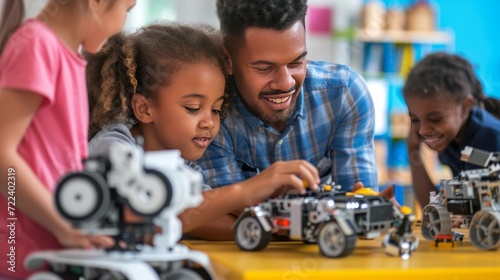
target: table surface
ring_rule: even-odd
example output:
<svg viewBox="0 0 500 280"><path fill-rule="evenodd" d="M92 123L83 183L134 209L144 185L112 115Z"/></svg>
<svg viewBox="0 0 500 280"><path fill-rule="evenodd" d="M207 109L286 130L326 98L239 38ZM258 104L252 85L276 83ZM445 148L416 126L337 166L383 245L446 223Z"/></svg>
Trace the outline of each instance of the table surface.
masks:
<svg viewBox="0 0 500 280"><path fill-rule="evenodd" d="M455 248L433 247L431 242L420 237L419 246L407 261L400 258L387 255L381 245L383 236L372 240L357 240L355 249L349 256L342 258L327 258L322 256L317 245L293 241L285 242L272 242L260 252L248 252L242 251L232 242L182 241L191 248L202 251L208 254L211 260L218 279L245 280L255 279L264 280L268 279L289 280L323 279L376 280L399 279L410 280L414 279L421 280L496 279L500 277L500 251L483 251L473 246L468 238L468 231L463 231L465 235L464 242L458 242Z"/></svg>

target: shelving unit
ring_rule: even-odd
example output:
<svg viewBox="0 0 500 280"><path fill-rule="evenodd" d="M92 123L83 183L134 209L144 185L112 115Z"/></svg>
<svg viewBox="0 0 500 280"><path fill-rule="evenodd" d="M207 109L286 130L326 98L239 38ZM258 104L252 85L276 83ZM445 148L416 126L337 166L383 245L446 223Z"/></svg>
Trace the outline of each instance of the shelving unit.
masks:
<svg viewBox="0 0 500 280"><path fill-rule="evenodd" d="M352 65L364 77L371 92L375 103L376 119L376 140L377 158L379 173L379 185L383 187L392 184L396 184L396 198L411 207L413 202L407 198L412 196L411 178L406 147L406 138L409 132L410 124L406 105L403 99L402 92L406 75L414 64L428 53L436 51L454 51L454 33L450 31L419 32L395 31L370 32L366 30L356 30L353 40L355 50L353 54ZM447 176L446 170L442 170L438 162L436 153L429 149L425 151L426 157L425 165L429 171L433 173L431 177L438 181L443 176Z"/></svg>
<svg viewBox="0 0 500 280"><path fill-rule="evenodd" d="M361 42L384 43L394 43L417 44L438 44L449 45L453 44L454 40L454 36L452 32L448 31L416 32L418 31L387 31L375 32L367 30L357 29L355 36L355 41Z"/></svg>
<svg viewBox="0 0 500 280"><path fill-rule="evenodd" d="M354 32L353 41L353 47L354 49L351 60L351 65L366 77L383 77L392 76L389 78L404 78L414 63L419 60L428 53L438 50L442 50L450 52L454 52L454 34L451 30L426 32L406 31L374 31L358 29Z"/></svg>

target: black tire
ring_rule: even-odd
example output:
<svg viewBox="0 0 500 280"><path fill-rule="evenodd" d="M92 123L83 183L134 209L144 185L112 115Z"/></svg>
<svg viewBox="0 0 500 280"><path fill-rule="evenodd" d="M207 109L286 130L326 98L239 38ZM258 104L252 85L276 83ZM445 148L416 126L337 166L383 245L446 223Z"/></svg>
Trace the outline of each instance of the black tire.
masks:
<svg viewBox="0 0 500 280"><path fill-rule="evenodd" d="M263 228L258 219L253 216L249 215L239 220L235 227L234 233L234 237L236 244L241 250L248 251L257 251L261 250L267 246L270 241L272 234L271 232L266 232Z"/></svg>
<svg viewBox="0 0 500 280"><path fill-rule="evenodd" d="M63 177L59 182L56 188L55 197L56 208L63 217L72 222L77 223L87 223L99 220L106 214L110 206L110 193L106 182L102 176L96 172L82 171L70 173Z"/></svg>
<svg viewBox="0 0 500 280"><path fill-rule="evenodd" d="M332 258L343 257L351 254L354 249L357 237L355 234L349 235L344 234L344 233L336 221L332 220L324 223L319 232L318 239L318 243L320 251L324 256Z"/></svg>
<svg viewBox="0 0 500 280"><path fill-rule="evenodd" d="M137 185L137 195L132 196L127 198L130 209L137 214L144 217L156 217L165 207L169 206L172 198L172 187L169 179L164 174L157 170L151 169L145 169L147 179L143 181L143 185ZM148 184L144 184L146 180L148 180Z"/></svg>

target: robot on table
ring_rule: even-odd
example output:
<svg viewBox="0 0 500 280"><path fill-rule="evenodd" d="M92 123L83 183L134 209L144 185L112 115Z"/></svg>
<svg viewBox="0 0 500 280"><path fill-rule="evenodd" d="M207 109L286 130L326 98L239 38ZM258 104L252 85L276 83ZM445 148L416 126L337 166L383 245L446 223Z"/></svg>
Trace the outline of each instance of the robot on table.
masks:
<svg viewBox="0 0 500 280"><path fill-rule="evenodd" d="M396 231L390 231L394 222L398 217L402 218L406 215L395 215L395 213L400 213L391 201L382 196L370 194L366 195L339 191L340 187L332 184L321 184L318 193L308 190L305 195L293 194L284 195L269 199L259 205L246 208L239 217L234 226L234 236L237 246L241 249L247 251L257 251L265 248L270 241L273 233L279 232L286 235L292 240L300 240L306 243L317 243L321 252L324 256L332 258L348 256L354 249L357 238L373 239L385 233L390 232L391 238L387 237L385 247L388 254L406 258L418 247L418 240L411 232L404 229Z"/></svg>
<svg viewBox="0 0 500 280"><path fill-rule="evenodd" d="M441 181L441 192L437 195L431 195L431 202L423 208L422 235L428 240L434 240L437 236L450 235L459 240L464 236L452 231L452 220L450 214L462 217L462 227L469 228L469 237L474 246L483 250L492 250L500 247L500 152L487 152L467 146L462 152L461 160L484 167L482 168L463 171L455 178Z"/></svg>
<svg viewBox="0 0 500 280"><path fill-rule="evenodd" d="M179 243L182 233L182 225L177 216L184 210L199 205L202 201L202 175L186 165L177 150L145 152L138 146L117 144L111 147L108 157L89 158L84 163L84 170L67 174L59 181L55 194L56 207L63 216L84 231L95 234L111 235L116 237L117 242L126 241L127 249L117 246L110 250L87 250L70 249L34 253L27 258L25 265L28 269L37 269L47 262L51 267L51 272L40 272L33 275L29 280L63 280L70 273L78 272L85 280L117 279L140 280L187 279L197 280L206 279L214 279L208 256L201 252L190 249ZM143 221L132 226L150 230L155 225L161 229L160 233L151 232L154 237L151 245L139 242L134 238L123 238L132 234L125 218L125 209L129 209Z"/></svg>

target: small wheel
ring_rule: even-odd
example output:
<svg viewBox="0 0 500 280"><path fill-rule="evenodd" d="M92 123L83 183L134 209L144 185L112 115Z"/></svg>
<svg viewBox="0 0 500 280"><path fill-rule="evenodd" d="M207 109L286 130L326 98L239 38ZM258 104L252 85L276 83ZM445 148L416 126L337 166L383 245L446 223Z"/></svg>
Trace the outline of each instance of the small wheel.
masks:
<svg viewBox="0 0 500 280"><path fill-rule="evenodd" d="M134 195L130 195L127 199L131 209L137 214L146 217L153 217L159 214L163 209L169 205L172 198L172 187L169 179L164 174L157 170L151 169L145 169L145 177L143 178L137 183Z"/></svg>
<svg viewBox="0 0 500 280"><path fill-rule="evenodd" d="M337 257L341 257L349 255L354 249L357 237L355 234L346 236L336 221L328 221L320 228L318 239L318 243L320 251L324 256L333 258Z"/></svg>
<svg viewBox="0 0 500 280"><path fill-rule="evenodd" d="M478 248L484 250L491 250L495 249L500 246L500 213L496 212L488 211L478 211L473 217L471 223L469 231L470 235L471 243Z"/></svg>
<svg viewBox="0 0 500 280"><path fill-rule="evenodd" d="M234 238L237 245L240 249L247 251L257 251L262 249L266 247L271 239L272 233L264 231L264 230L258 219L252 216L246 216L237 223L235 227Z"/></svg>
<svg viewBox="0 0 500 280"><path fill-rule="evenodd" d="M432 203L427 205L423 209L423 215L421 228L421 232L423 236L426 240L434 240L434 236L437 234L452 234L452 226L451 219L446 207L439 204Z"/></svg>
<svg viewBox="0 0 500 280"><path fill-rule="evenodd" d="M305 244L317 244L317 239L315 238L307 238L309 239L304 239L303 242Z"/></svg>
<svg viewBox="0 0 500 280"><path fill-rule="evenodd" d="M61 179L56 189L55 196L56 207L63 217L75 223L92 222L101 219L106 213L110 206L110 193L104 178L97 172L82 171L68 174Z"/></svg>
<svg viewBox="0 0 500 280"><path fill-rule="evenodd" d="M167 279L186 280L204 280L204 278L193 270L186 268L181 268L174 271L169 272L163 275L161 279Z"/></svg>
<svg viewBox="0 0 500 280"><path fill-rule="evenodd" d="M317 236L314 235L315 227L309 227L303 229L303 236L306 237L302 240L304 244L317 244Z"/></svg>

